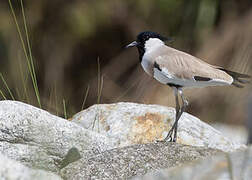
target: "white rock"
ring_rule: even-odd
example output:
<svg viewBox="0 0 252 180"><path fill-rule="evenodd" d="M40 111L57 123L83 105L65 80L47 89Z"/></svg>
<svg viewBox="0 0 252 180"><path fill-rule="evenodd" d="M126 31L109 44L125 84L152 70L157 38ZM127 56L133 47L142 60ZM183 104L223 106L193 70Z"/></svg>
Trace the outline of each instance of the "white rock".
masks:
<svg viewBox="0 0 252 180"><path fill-rule="evenodd" d="M50 172L47 172L43 170L37 170L29 168L25 166L20 163L10 159L0 153L0 179L3 180L46 180L61 180L62 178Z"/></svg>
<svg viewBox="0 0 252 180"><path fill-rule="evenodd" d="M236 142L244 144L246 144L248 140L248 133L247 129L243 126L235 125L226 124L222 123L215 123L210 125L212 126L219 131L222 132L223 135L231 139L231 137L233 141Z"/></svg>
<svg viewBox="0 0 252 180"><path fill-rule="evenodd" d="M64 119L53 115L45 111L24 103L13 101L0 101L0 152L12 159L16 160L30 167L40 168L52 171L58 171L62 161L70 148L76 147L82 156L96 154L115 147L115 144L112 139L97 133L90 131Z"/></svg>
<svg viewBox="0 0 252 180"><path fill-rule="evenodd" d="M174 121L175 109L157 105L148 105L132 103L117 103L115 104L107 104L95 105L73 116L72 121L88 129L93 130L108 137L117 139L117 146L121 147L135 144L152 142L159 139L163 139L165 137ZM187 113L183 113L178 126L178 137L177 142L183 144L195 146L203 146L229 152L246 146L239 143L236 143L225 137L218 131L207 124L201 121L197 118Z"/></svg>

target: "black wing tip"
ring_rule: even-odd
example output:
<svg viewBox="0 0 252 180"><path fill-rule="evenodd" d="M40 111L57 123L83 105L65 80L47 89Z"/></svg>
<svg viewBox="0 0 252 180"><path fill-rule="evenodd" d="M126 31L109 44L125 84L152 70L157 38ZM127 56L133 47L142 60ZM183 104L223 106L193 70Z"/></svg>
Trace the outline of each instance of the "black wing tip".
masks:
<svg viewBox="0 0 252 180"><path fill-rule="evenodd" d="M246 84L250 83L250 81L246 79L251 78L251 75L238 73L233 71L227 70L223 68L217 68L225 72L233 78L234 82L231 84L235 86L236 87L241 88L245 87L244 86L240 84Z"/></svg>
<svg viewBox="0 0 252 180"><path fill-rule="evenodd" d="M232 82L232 85L238 88L244 88L244 86L234 82L233 84Z"/></svg>
<svg viewBox="0 0 252 180"><path fill-rule="evenodd" d="M240 88L244 88L244 86L242 85L246 84L250 84L250 81L242 79L236 78L238 79L234 79L234 82L231 84L234 85L236 87Z"/></svg>
<svg viewBox="0 0 252 180"><path fill-rule="evenodd" d="M240 76L238 77L243 78L251 78L251 75L245 74L239 74Z"/></svg>
<svg viewBox="0 0 252 180"><path fill-rule="evenodd" d="M245 74L240 73L232 71L222 68L217 68L220 70L224 71L225 72L234 78L251 78L251 75Z"/></svg>
<svg viewBox="0 0 252 180"><path fill-rule="evenodd" d="M249 84L251 82L249 80L241 79L237 78L239 79L236 79L236 81L242 84Z"/></svg>

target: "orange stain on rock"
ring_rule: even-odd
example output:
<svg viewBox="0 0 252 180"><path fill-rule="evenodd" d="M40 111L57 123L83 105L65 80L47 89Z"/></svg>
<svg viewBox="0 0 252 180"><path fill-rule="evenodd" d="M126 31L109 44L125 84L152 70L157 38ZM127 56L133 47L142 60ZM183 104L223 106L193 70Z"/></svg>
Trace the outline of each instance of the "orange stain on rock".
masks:
<svg viewBox="0 0 252 180"><path fill-rule="evenodd" d="M164 138L163 137L163 132L168 130L171 127L168 127L168 123L166 123L165 119L167 118L163 115L158 113L146 113L145 115L136 117L136 123L133 125L132 130L132 141L135 143L145 143L152 142L156 140Z"/></svg>
<svg viewBox="0 0 252 180"><path fill-rule="evenodd" d="M110 130L110 126L108 125L106 121L107 119L107 117L105 115L105 111L100 110L99 115L98 115L95 117L98 122L104 127L104 129L106 132Z"/></svg>

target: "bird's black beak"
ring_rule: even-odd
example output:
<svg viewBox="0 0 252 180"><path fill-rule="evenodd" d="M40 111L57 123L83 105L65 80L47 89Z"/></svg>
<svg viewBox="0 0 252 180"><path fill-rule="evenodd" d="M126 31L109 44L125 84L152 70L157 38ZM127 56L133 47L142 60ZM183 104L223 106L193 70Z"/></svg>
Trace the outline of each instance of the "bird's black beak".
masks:
<svg viewBox="0 0 252 180"><path fill-rule="evenodd" d="M138 45L138 42L134 41L133 42L126 46L125 48L133 47Z"/></svg>

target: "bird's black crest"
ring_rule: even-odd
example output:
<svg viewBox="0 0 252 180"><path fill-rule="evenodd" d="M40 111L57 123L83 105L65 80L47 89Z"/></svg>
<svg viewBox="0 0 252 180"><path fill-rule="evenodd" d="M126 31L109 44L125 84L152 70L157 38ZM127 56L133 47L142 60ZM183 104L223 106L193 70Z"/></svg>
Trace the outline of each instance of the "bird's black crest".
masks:
<svg viewBox="0 0 252 180"><path fill-rule="evenodd" d="M149 31L147 31L139 33L137 37L137 41L141 43L145 43L148 39L153 38L157 38L163 41L165 41L169 39L165 37L164 37L157 33Z"/></svg>

